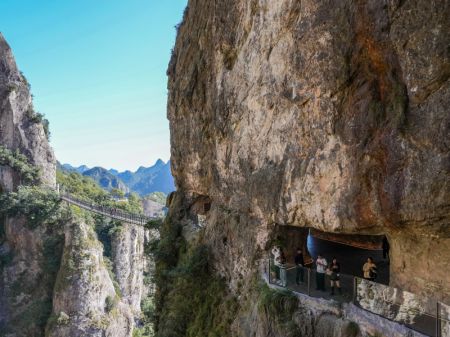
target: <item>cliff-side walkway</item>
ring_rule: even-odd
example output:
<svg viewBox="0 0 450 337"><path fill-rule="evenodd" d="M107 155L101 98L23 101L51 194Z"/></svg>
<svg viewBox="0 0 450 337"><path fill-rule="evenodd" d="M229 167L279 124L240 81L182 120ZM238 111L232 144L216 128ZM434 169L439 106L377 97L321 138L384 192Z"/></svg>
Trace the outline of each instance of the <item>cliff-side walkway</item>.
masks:
<svg viewBox="0 0 450 337"><path fill-rule="evenodd" d="M77 206L88 211L108 217L117 220L137 225L144 226L151 218L142 215L130 213L125 212L119 209L96 205L79 199L69 194L65 193L64 194L60 194L61 200L73 205Z"/></svg>

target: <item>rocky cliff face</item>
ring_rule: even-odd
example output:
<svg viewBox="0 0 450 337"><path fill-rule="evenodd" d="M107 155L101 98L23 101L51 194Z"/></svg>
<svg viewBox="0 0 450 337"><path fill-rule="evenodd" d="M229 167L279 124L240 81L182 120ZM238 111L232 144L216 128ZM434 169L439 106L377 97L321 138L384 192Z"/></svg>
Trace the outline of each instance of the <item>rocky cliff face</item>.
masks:
<svg viewBox="0 0 450 337"><path fill-rule="evenodd" d="M26 156L31 163L39 168L41 172L41 182L46 185L51 187L55 187L55 181L56 161L52 150L48 143L44 127L33 108L31 96L28 83L24 76L19 72L13 56L11 50L1 34L0 35L0 145L4 146L13 151L17 150ZM2 191L10 191L15 189L20 183L19 179L14 171L7 167L0 167L0 186Z"/></svg>
<svg viewBox="0 0 450 337"><path fill-rule="evenodd" d="M15 331L20 331L19 335L28 336L35 335L45 324L45 317L51 309L50 293L52 284L43 270L43 262L45 258L45 247L55 243L55 254L58 254L58 240L59 234L55 231L42 228L31 230L27 225L29 221L25 218L1 218L0 223L0 252L4 261L1 265L0 274L0 332L7 336L14 336ZM45 186L55 187L55 160L53 152L48 143L43 125L36 118L27 81L19 71L15 63L11 50L0 33L0 146L25 155L30 164L40 169L40 183ZM15 168L8 166L0 166L0 193L15 191L21 183L22 178ZM49 235L54 236L55 242L48 242Z"/></svg>
<svg viewBox="0 0 450 337"><path fill-rule="evenodd" d="M146 232L143 227L134 225L126 225L123 230L116 234L113 240L112 247L113 254L114 272L121 291L123 301L129 306L136 317L139 317L141 310L141 300L146 294L143 281L144 273L148 268L144 252L144 245L146 241Z"/></svg>
<svg viewBox="0 0 450 337"><path fill-rule="evenodd" d="M128 306L121 302L120 295L120 289L116 289L105 265L103 258L103 249L91 227L81 223L74 223L66 229L65 246L62 261L54 291L53 302L53 319L47 326L47 335L55 337L88 336L114 336L121 337L131 336L133 328L133 316Z"/></svg>
<svg viewBox="0 0 450 337"><path fill-rule="evenodd" d="M254 272L254 260L260 257L279 225L315 228L324 232L370 234L386 234L391 244L391 284L412 292L448 301L450 297L449 263L450 259L450 169L450 116L448 112L450 101L450 53L450 5L448 1L296 1L234 0L205 2L190 0L168 70L169 80L168 116L171 128L172 170L180 191L187 200L187 211L201 198L210 198L205 238L217 259L216 267L235 290L240 279L249 279Z"/></svg>
<svg viewBox="0 0 450 337"><path fill-rule="evenodd" d="M25 214L10 217L0 212L0 336L10 337L49 336L86 336L131 337L135 323L140 317L140 298L144 293L143 276L146 260L144 254L144 229L126 225L115 238L111 250L114 260L111 266L104 256L104 250L94 230L94 222L91 216L79 211L73 212L66 206L58 205L52 190L55 186L55 159L47 139L45 121L33 108L28 83L18 70L9 47L0 34L0 151L0 196L17 191L25 182L23 173L39 171L38 180L28 181L30 191L45 199L29 198L28 202L38 202L28 207L39 213L50 202L50 213L58 209L61 213L50 221L45 216L39 221Z"/></svg>
<svg viewBox="0 0 450 337"><path fill-rule="evenodd" d="M412 290L433 293L447 298L450 292L447 272L450 250L440 249L449 245L450 189L449 168L450 116L447 110L450 98L449 2L403 1L261 1L231 0L205 4L192 0L180 30L168 72L170 92L168 114L171 125L173 173L180 188L189 196L206 195L212 199L214 209L222 206L244 215L248 226L262 248L274 224L310 227L330 232L387 234L394 247L392 262L392 283Z"/></svg>

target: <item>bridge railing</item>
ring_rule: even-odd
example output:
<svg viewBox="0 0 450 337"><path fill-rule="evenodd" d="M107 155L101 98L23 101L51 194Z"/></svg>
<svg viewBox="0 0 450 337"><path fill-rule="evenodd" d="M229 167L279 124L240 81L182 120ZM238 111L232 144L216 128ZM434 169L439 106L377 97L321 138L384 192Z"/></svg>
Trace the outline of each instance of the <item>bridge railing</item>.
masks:
<svg viewBox="0 0 450 337"><path fill-rule="evenodd" d="M61 198L66 201L75 205L77 205L85 209L90 210L96 213L104 215L115 219L127 221L143 225L144 225L151 219L145 216L137 214L129 213L117 208L112 208L104 206L100 206L75 197L67 193L60 193Z"/></svg>
<svg viewBox="0 0 450 337"><path fill-rule="evenodd" d="M265 263L264 271L266 275L266 280L271 284L285 288L295 293L299 293L318 298L337 301L343 303L353 303L358 307L405 326L428 336L437 337L450 336L450 307L444 304L434 300L422 298L414 294L382 284L350 275L339 273L340 290L335 286L333 295L332 293L330 275L324 274L319 275L316 271L310 268L292 266L276 267L270 258ZM323 283L325 290L320 289ZM324 278L324 283L319 282Z"/></svg>

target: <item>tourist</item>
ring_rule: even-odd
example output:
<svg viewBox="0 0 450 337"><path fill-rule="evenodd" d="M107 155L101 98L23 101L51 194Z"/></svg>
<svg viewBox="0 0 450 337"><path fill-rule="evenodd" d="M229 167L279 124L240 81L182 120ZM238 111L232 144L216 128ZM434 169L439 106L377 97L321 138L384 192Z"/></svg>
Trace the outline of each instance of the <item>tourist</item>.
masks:
<svg viewBox="0 0 450 337"><path fill-rule="evenodd" d="M336 258L333 258L332 262L329 268L330 273L331 291L331 295L334 295L334 287L336 286L338 290L339 294L342 294L342 290L340 284L340 265Z"/></svg>
<svg viewBox="0 0 450 337"><path fill-rule="evenodd" d="M389 254L390 246L386 236L385 235L382 242L383 258L384 260L388 259L389 261Z"/></svg>
<svg viewBox="0 0 450 337"><path fill-rule="evenodd" d="M280 253L281 249L277 246L274 246L271 251L271 252L273 256L273 266L275 273L274 282L277 283L278 279L279 281L280 273Z"/></svg>
<svg viewBox="0 0 450 337"><path fill-rule="evenodd" d="M321 254L318 254L318 257L316 261L316 272L317 270L316 277L316 290L326 291L325 286L325 274L327 266L327 262L325 258L323 258Z"/></svg>
<svg viewBox="0 0 450 337"><path fill-rule="evenodd" d="M296 254L294 258L295 263L296 267L296 284L298 285L301 283L303 283L304 276L304 272L303 268L304 264L304 260L302 250L299 248L297 248Z"/></svg>
<svg viewBox="0 0 450 337"><path fill-rule="evenodd" d="M366 260L368 261L363 265L363 273L364 279L368 280L373 281L376 279L377 275L377 267L375 263L374 262L372 257L370 257Z"/></svg>

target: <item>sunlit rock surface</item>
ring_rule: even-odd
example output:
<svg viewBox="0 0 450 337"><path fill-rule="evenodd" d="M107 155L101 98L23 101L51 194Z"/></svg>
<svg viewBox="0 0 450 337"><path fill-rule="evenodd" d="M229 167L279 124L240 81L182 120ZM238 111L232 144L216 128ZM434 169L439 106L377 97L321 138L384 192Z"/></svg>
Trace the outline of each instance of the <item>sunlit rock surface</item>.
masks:
<svg viewBox="0 0 450 337"><path fill-rule="evenodd" d="M27 156L31 163L41 169L41 179L44 184L53 187L56 185L55 180L56 160L49 144L42 124L33 120L31 117L35 113L33 109L32 100L28 82L18 69L9 46L0 33L0 145L5 147L13 151L18 150ZM18 177L11 170L5 167L0 167L0 177L1 183L0 187L5 190L13 190L19 184Z"/></svg>
<svg viewBox="0 0 450 337"><path fill-rule="evenodd" d="M191 0L179 33L169 69L169 96L168 117L171 125L172 167L178 186L187 196L208 195L213 201L211 217L222 213L219 206L238 213L241 217L236 225L251 236L262 249L275 223L311 227L330 232L370 234L387 234L392 246L392 284L416 292L448 300L450 291L449 270L450 252L449 227L450 183L449 174L450 116L447 111L450 101L449 24L449 2L402 1L245 1L233 0L207 3ZM230 248L233 263L245 264L246 256L236 251L249 243L237 238ZM223 224L222 231L235 235L229 224Z"/></svg>
<svg viewBox="0 0 450 337"><path fill-rule="evenodd" d="M142 226L138 226L129 224L125 224L124 228L116 234L112 244L114 272L122 294L122 300L128 304L138 318L141 311L140 307L142 298L145 293L143 278L144 278L144 271L147 270L147 262L144 253L144 244L146 240L145 230Z"/></svg>
<svg viewBox="0 0 450 337"><path fill-rule="evenodd" d="M91 227L82 223L74 223L66 229L63 257L58 275L53 298L53 317L48 326L48 335L54 337L93 336L124 337L131 336L133 327L133 316L128 306L122 303L120 297L120 290L115 288L104 262L102 253L103 249Z"/></svg>
<svg viewBox="0 0 450 337"><path fill-rule="evenodd" d="M25 217L5 218L0 217L0 337L18 337L65 336L69 337L90 336L124 337L131 336L135 320L140 316L140 297L144 293L143 280L143 267L147 262L143 254L144 234L142 228L135 228L131 225L125 225L112 250L116 257L112 266L108 266L103 257L103 248L94 231L94 225L77 218L68 222L49 225L38 224L33 230ZM25 78L18 70L9 47L0 33L0 145L25 156L29 163L40 169L40 179L34 184L43 187L55 188L55 159L46 135L44 125L36 117L36 112L32 112L32 103L29 86ZM8 166L0 166L0 193L15 191L21 183L20 174Z"/></svg>
<svg viewBox="0 0 450 337"><path fill-rule="evenodd" d="M251 280L255 268L254 259L261 257L276 233L277 224L314 228L324 232L387 235L391 245L391 285L428 298L450 301L450 151L450 86L448 81L450 74L450 5L448 1L295 1L232 0L209 2L190 0L177 39L168 71L169 79L168 116L171 128L172 170L180 193L193 205L201 198L209 197L212 205L206 215L205 241L210 245L216 260L216 268L236 293L241 280ZM266 335L263 330L252 330L259 336ZM189 204L186 209L196 212Z"/></svg>

